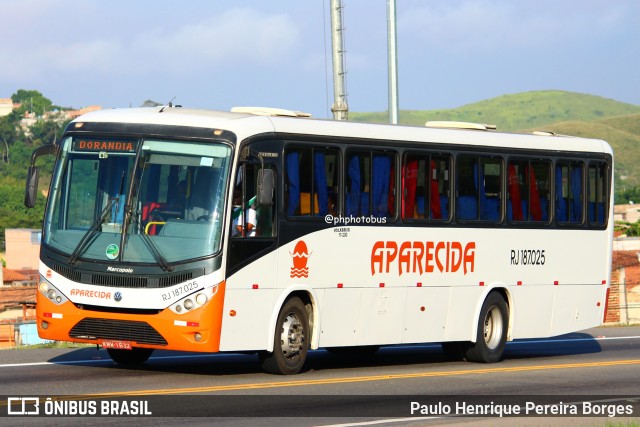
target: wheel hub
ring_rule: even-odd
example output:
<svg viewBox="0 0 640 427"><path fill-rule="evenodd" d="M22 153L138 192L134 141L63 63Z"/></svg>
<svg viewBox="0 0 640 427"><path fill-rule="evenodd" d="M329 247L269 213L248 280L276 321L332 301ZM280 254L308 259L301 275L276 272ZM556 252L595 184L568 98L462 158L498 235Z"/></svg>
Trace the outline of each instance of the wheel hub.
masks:
<svg viewBox="0 0 640 427"><path fill-rule="evenodd" d="M300 320L295 314L291 313L284 319L281 338L282 346L282 352L286 358L293 358L299 353L303 346L305 338L304 333L304 329Z"/></svg>

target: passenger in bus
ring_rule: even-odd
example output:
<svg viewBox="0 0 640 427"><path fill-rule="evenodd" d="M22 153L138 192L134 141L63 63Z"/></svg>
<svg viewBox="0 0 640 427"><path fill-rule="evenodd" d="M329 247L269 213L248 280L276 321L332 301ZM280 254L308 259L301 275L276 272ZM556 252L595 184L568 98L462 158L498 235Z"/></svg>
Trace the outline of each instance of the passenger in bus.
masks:
<svg viewBox="0 0 640 427"><path fill-rule="evenodd" d="M242 200L240 192L236 191L233 196L233 209L232 214L234 218L233 223L232 236L239 237L255 237L256 235L257 214L252 204L245 210L245 213L242 212ZM246 225L244 222L244 216L246 212Z"/></svg>

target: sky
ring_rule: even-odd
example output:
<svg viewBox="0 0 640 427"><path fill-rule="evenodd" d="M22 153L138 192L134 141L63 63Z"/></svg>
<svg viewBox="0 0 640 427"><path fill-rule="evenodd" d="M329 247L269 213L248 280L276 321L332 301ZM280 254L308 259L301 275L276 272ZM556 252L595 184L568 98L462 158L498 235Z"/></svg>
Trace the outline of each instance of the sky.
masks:
<svg viewBox="0 0 640 427"><path fill-rule="evenodd" d="M234 106L269 106L304 111L321 118L330 118L333 94L330 0L184 0L1 0L0 5L1 28L0 47L0 98L8 98L19 89L38 90L58 106L78 108L96 104L105 108L139 106L148 99L165 104L175 97L174 103L187 107L228 110ZM396 0L399 110L425 110L453 108L510 93L552 89L592 94L640 106L640 0ZM342 0L343 6L347 99L350 112L386 111L388 107L387 28L387 0Z"/></svg>

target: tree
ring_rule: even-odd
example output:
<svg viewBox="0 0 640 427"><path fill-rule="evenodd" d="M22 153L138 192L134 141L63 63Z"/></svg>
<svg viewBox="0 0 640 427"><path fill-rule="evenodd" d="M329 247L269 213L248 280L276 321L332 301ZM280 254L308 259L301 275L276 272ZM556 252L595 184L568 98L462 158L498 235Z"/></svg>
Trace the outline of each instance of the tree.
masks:
<svg viewBox="0 0 640 427"><path fill-rule="evenodd" d="M37 116L42 116L46 112L58 107L53 107L52 101L42 95L39 91L20 89L11 97L13 102L21 104L21 106L17 109L21 116L26 112L35 112Z"/></svg>
<svg viewBox="0 0 640 427"><path fill-rule="evenodd" d="M163 104L157 102L152 100L147 100L140 106L145 107L157 107L163 105Z"/></svg>

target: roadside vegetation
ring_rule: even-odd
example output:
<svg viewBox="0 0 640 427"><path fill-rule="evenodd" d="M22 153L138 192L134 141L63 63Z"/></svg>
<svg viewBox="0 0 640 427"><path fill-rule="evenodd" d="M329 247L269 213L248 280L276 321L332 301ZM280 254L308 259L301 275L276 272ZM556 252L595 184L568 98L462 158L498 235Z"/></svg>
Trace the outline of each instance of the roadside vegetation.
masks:
<svg viewBox="0 0 640 427"><path fill-rule="evenodd" d="M495 124L499 131L529 132L533 130L545 130L558 133L607 140L615 151L615 204L634 202L640 203L640 119L640 107L596 96L562 91L536 91L506 95L448 110L402 110L399 115L401 124L423 126L427 120L451 120ZM70 109L58 106L38 91L21 89L11 96L12 102L21 105L10 114L0 118L0 230L0 252L4 251L4 229L9 228L40 228L44 209L45 197L38 197L35 209L26 209L23 204L26 173L32 151L37 147L60 139L63 131L68 122L57 118L55 113ZM41 168L40 191L46 193L53 165L53 158L45 156L38 164ZM349 118L353 121L387 123L387 112L352 113ZM628 235L640 235L640 224L629 224ZM27 128L24 119L29 117L33 120ZM143 106L158 105L152 101L146 101Z"/></svg>

